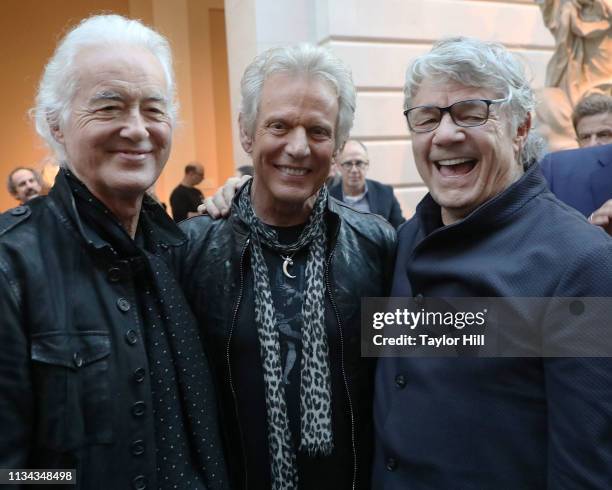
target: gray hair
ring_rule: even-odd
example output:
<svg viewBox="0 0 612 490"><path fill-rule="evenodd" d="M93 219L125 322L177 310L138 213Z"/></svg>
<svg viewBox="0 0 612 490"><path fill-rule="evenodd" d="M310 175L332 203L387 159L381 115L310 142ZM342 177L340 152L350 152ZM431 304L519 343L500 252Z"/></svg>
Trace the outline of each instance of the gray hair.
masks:
<svg viewBox="0 0 612 490"><path fill-rule="evenodd" d="M171 48L166 38L137 20L133 20L117 15L97 15L85 19L63 37L44 69L36 97L36 106L32 111L37 132L52 149L61 163L65 163L65 154L63 146L54 139L52 130L65 122L70 110L71 103L78 89L76 75L75 56L85 47L105 45L112 49L117 49L117 44L126 44L140 46L148 49L159 61L162 66L168 88L169 102L169 112L173 122L176 119L178 108L172 59Z"/></svg>
<svg viewBox="0 0 612 490"><path fill-rule="evenodd" d="M474 38L462 37L452 37L437 42L429 52L415 59L406 72L406 80L404 88L404 110L411 108L413 99L418 91L421 83L426 79L441 81L453 81L469 87L485 88L494 92L497 97L508 99L501 106L511 118L513 132L517 129L533 111L535 106L535 97L522 62L499 43L485 42ZM543 150L543 141L536 133L530 132L526 139L520 155L520 162L526 167L539 158Z"/></svg>
<svg viewBox="0 0 612 490"><path fill-rule="evenodd" d="M336 126L335 150L339 149L347 139L353 124L356 101L355 90L349 67L327 49L308 44L297 45L270 49L257 56L245 70L241 83L241 94L242 98L240 110L247 133L251 138L254 132L261 94L264 82L270 76L280 72L298 76L302 75L318 77L328 82L335 90L338 97L339 111Z"/></svg>

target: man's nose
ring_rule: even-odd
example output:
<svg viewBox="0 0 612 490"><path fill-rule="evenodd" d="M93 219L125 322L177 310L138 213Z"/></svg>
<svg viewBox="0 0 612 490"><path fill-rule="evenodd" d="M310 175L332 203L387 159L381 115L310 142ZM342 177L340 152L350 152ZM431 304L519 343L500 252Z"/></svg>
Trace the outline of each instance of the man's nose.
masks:
<svg viewBox="0 0 612 490"><path fill-rule="evenodd" d="M310 155L310 148L308 142L308 136L304 127L296 127L288 135L289 140L286 146L286 151L295 159L302 159Z"/></svg>
<svg viewBox="0 0 612 490"><path fill-rule="evenodd" d="M445 145L463 141L465 138L465 130L454 122L448 112L443 114L438 127L434 130L433 143L439 145Z"/></svg>
<svg viewBox="0 0 612 490"><path fill-rule="evenodd" d="M134 109L129 112L126 116L120 133L122 137L135 141L139 141L148 137L148 132L146 122L140 110Z"/></svg>

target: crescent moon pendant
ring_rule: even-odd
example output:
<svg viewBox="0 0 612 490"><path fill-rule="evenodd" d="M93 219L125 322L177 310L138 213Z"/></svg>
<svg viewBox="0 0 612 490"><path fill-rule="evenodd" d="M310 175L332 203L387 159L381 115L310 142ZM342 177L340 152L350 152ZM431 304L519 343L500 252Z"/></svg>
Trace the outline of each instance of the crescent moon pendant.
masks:
<svg viewBox="0 0 612 490"><path fill-rule="evenodd" d="M293 278L297 277L295 275L291 275L289 271L288 272L288 267L293 265L293 261L291 257L287 256L288 257L281 257L284 259L283 266L282 265L284 275L289 278Z"/></svg>

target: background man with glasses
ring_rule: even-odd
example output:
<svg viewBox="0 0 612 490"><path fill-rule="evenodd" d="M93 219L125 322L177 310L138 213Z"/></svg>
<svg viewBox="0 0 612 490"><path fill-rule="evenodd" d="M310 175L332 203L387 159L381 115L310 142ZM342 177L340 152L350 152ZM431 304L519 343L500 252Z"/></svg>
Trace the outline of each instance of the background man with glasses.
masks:
<svg viewBox="0 0 612 490"><path fill-rule="evenodd" d="M330 188L330 195L346 203L355 209L380 215L396 228L405 221L399 203L394 195L392 187L370 179L365 179L369 166L369 157L365 145L359 140L352 139L347 141L339 155L334 159L340 171L342 177L341 181Z"/></svg>
<svg viewBox="0 0 612 490"><path fill-rule="evenodd" d="M536 297L612 297L612 240L599 228L592 226L577 212L560 203L550 192L536 162L539 143L530 130L534 98L521 63L500 45L466 38L453 38L436 43L430 52L416 59L407 72L404 106L417 168L429 191L418 206L414 217L398 231L399 240L391 296L411 296L427 307L428 297ZM383 490L447 488L468 489L607 488L612 477L612 447L608 441L612 419L612 360L608 358L485 358L467 357L380 358L377 367L375 406L376 447L373 475L374 488ZM563 325L563 333L571 340L581 340L576 318ZM531 332L537 339L540 331Z"/></svg>

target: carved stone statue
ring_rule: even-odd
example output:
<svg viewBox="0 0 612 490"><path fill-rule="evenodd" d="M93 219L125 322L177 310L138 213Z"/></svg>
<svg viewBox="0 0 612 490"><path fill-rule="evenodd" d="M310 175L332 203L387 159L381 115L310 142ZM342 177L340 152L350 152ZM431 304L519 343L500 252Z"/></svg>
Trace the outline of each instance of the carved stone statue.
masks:
<svg viewBox="0 0 612 490"><path fill-rule="evenodd" d="M540 132L548 139L550 149L554 150L577 147L574 132L571 123L571 113L574 106L583 95L593 92L612 93L612 0L536 0L540 7L545 24L555 38L555 50L547 66L546 81L546 88L539 92L540 103L536 113Z"/></svg>

